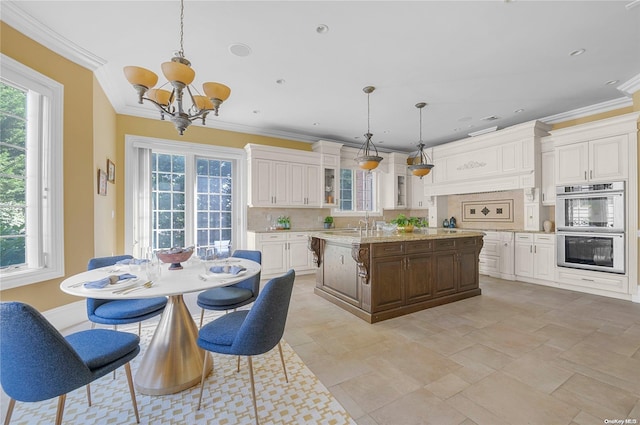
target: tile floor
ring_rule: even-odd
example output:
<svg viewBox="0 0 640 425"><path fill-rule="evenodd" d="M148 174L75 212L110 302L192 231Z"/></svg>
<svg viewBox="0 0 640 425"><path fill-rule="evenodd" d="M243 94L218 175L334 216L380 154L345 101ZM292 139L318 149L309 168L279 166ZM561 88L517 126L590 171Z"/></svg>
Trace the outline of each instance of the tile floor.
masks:
<svg viewBox="0 0 640 425"><path fill-rule="evenodd" d="M297 276L285 338L303 360L360 425L462 424L495 425L507 424L586 425L612 423L631 424L640 422L640 304L535 285L481 276L481 296L371 325L355 317L313 294L315 275Z"/></svg>

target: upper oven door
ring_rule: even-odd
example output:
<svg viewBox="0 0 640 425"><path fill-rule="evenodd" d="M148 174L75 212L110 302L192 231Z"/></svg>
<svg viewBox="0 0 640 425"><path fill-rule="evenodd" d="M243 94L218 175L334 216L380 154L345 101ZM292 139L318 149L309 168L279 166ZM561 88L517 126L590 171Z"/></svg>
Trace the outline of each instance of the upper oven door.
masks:
<svg viewBox="0 0 640 425"><path fill-rule="evenodd" d="M602 193L557 194L556 211L556 228L560 231L583 231L606 232L625 232L624 192L606 192Z"/></svg>

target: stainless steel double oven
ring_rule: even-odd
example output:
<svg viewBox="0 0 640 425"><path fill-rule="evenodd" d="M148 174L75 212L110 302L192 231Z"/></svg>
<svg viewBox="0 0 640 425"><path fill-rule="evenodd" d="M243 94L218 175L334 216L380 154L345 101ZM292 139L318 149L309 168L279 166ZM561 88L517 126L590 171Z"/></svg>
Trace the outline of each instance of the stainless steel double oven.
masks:
<svg viewBox="0 0 640 425"><path fill-rule="evenodd" d="M625 182L615 182L583 185L563 186L557 187L556 219L557 239L557 261L558 266L625 274Z"/></svg>

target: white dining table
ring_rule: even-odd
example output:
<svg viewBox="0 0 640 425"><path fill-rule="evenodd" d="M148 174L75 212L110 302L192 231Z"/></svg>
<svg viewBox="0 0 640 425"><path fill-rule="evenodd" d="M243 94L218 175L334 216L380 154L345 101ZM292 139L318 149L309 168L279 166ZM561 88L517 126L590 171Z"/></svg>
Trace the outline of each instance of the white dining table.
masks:
<svg viewBox="0 0 640 425"><path fill-rule="evenodd" d="M215 273L205 274L205 266L196 258L182 263L183 270L168 270L169 264L162 264L161 276L149 287L143 287L147 280L144 268L124 265L99 268L74 275L61 282L60 288L63 292L80 297L112 300L148 298L162 296L168 297L168 301L148 347L145 351L138 367L134 381L136 389L143 394L160 395L176 393L199 384L204 366L210 371L213 365L211 355L197 346L198 328L184 301L183 294L197 292L216 287L231 285L258 274L262 268L259 263L245 259L231 257L217 263L243 267L247 270L235 275L228 273ZM100 289L87 289L83 283L95 281L111 275L120 275L129 272L138 278L128 282L114 284ZM126 289L136 290L129 292L121 292Z"/></svg>

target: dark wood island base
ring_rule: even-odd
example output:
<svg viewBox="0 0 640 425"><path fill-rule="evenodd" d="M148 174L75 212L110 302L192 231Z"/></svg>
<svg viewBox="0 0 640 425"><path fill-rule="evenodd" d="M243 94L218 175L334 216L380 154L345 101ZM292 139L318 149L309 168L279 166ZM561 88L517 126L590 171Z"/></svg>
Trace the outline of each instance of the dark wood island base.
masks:
<svg viewBox="0 0 640 425"><path fill-rule="evenodd" d="M313 251L317 265L315 293L345 310L370 323L374 323L425 309L475 296L480 295L478 258L482 245L483 233L433 229L425 233L360 236L356 231L317 232L310 236L309 248Z"/></svg>

